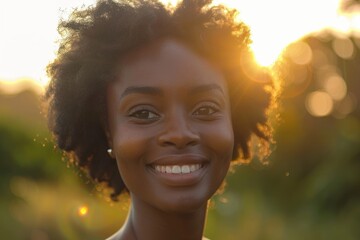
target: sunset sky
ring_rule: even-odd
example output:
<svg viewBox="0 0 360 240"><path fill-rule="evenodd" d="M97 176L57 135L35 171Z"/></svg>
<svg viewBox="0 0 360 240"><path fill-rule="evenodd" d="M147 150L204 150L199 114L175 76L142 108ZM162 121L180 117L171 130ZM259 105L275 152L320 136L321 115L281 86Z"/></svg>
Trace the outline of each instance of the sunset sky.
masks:
<svg viewBox="0 0 360 240"><path fill-rule="evenodd" d="M56 28L60 17L66 17L73 7L92 4L96 0L31 0L1 0L0 7L0 83L5 83L10 88L13 83L24 79L30 79L41 88L48 82L45 71L45 65L54 58L57 47L56 41L58 37ZM223 0L218 0L214 3L224 3L239 10L239 18L251 27L253 43L252 48L259 63L263 65L271 65L286 46L302 37L319 31L323 29L330 29L335 31L339 34L347 35L351 34L360 36L360 8L349 10L345 13L339 10L340 0L271 0L243 0L239 1Z"/></svg>

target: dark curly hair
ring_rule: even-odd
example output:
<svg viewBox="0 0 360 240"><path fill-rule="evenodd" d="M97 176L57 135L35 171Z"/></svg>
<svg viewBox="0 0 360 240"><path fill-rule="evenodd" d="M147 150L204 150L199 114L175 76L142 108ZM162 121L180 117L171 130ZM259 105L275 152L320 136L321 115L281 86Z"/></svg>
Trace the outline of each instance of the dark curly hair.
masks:
<svg viewBox="0 0 360 240"><path fill-rule="evenodd" d="M46 67L51 80L45 96L48 106L49 126L56 138L58 147L70 155L70 160L88 173L90 177L97 182L104 182L113 189L112 197L114 201L126 188L118 171L116 164L107 153L108 143L105 131L107 123L106 86L115 79L115 67L123 57L139 47L163 38L171 38L176 39L220 68L229 86L235 141L233 159L250 159L250 139L253 134L268 142L271 136L268 125L268 109L273 105L274 87L272 76L260 68L254 67L249 49L250 35L248 27L234 20L238 12L222 6L211 6L211 0L184 0L175 7L166 6L155 0L99 0L96 5L83 9L75 9L68 19L60 22L58 30L62 37L56 59Z"/></svg>

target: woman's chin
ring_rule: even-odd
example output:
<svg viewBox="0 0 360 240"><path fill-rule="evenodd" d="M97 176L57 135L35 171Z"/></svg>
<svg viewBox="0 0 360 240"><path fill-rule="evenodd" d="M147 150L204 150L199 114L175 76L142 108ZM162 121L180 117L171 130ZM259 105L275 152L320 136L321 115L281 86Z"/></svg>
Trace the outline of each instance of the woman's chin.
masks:
<svg viewBox="0 0 360 240"><path fill-rule="evenodd" d="M176 199L172 201L162 202L162 203L158 205L158 208L163 211L168 213L181 214L188 214L196 212L203 209L205 210L206 209L209 198L199 198L197 199L193 197L195 196L191 196L187 197L182 197L178 199Z"/></svg>

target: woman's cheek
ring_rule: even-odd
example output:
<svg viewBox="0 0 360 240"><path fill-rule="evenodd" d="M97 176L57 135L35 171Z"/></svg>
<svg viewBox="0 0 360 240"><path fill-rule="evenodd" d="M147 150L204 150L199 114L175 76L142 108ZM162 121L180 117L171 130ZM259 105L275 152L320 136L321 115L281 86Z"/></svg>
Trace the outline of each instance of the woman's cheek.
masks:
<svg viewBox="0 0 360 240"><path fill-rule="evenodd" d="M142 161L144 161L143 157L148 150L149 142L149 137L147 137L146 131L135 131L127 127L123 127L116 131L116 135L114 139L114 145L116 156L118 162L118 166L122 168L131 168L132 165L147 164ZM124 173L123 169L120 170Z"/></svg>
<svg viewBox="0 0 360 240"><path fill-rule="evenodd" d="M207 145L211 147L214 152L220 157L224 159L230 158L228 159L232 160L231 159L234 143L234 135L232 126L231 122L225 119L224 120L224 121L219 122L215 125L211 127L208 128L207 131L204 131L206 135L203 139L207 141L208 143Z"/></svg>

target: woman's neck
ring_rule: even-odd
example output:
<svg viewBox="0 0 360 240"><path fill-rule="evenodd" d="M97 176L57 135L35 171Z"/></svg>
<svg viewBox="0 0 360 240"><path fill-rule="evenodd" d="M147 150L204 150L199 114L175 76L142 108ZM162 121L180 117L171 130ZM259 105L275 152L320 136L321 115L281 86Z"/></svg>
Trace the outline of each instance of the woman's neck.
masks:
<svg viewBox="0 0 360 240"><path fill-rule="evenodd" d="M203 232L206 215L207 203L197 209L183 213L184 212L167 212L139 202L133 199L130 211L126 221L122 229L118 233L115 239L138 240L165 240L170 239L175 240L179 239L194 240L201 240Z"/></svg>

